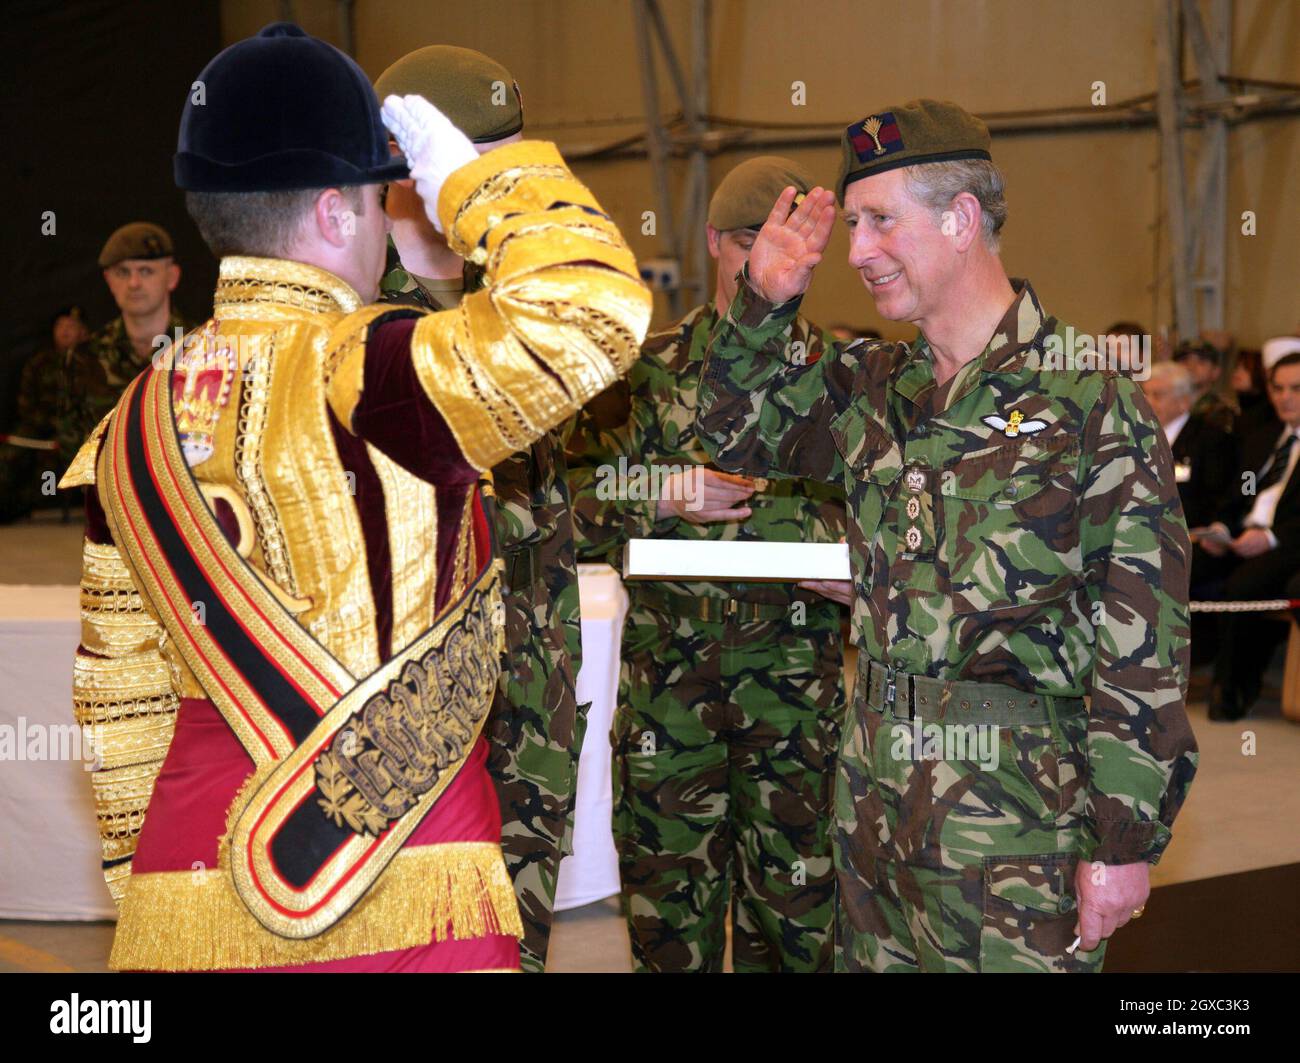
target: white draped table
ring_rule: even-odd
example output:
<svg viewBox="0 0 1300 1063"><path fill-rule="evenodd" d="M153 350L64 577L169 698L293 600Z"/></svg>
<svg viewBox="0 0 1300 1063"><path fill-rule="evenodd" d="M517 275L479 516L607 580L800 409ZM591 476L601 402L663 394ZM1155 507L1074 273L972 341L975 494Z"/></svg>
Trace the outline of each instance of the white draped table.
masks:
<svg viewBox="0 0 1300 1063"><path fill-rule="evenodd" d="M93 799L78 734L73 732L72 663L79 637L79 589L74 586L0 586L0 918L56 920L112 919L117 914L100 871L100 850Z"/></svg>
<svg viewBox="0 0 1300 1063"><path fill-rule="evenodd" d="M609 737L617 701L621 636L629 601L616 570L605 564L580 564L579 568L582 639L582 665L577 681L577 702L591 702L579 764L572 854L562 859L557 884L556 911L578 907L618 893L621 887L611 825L612 809L611 756Z"/></svg>

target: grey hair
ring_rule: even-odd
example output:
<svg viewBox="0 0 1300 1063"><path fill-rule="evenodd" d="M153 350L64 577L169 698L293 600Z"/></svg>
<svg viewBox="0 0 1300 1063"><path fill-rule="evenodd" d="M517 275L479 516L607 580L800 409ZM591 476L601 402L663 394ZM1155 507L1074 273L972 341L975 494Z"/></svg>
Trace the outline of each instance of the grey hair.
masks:
<svg viewBox="0 0 1300 1063"><path fill-rule="evenodd" d="M1183 365L1170 361L1155 363L1150 369L1149 378L1154 382L1167 381L1174 395L1181 398L1192 396L1196 391L1189 371Z"/></svg>
<svg viewBox="0 0 1300 1063"><path fill-rule="evenodd" d="M212 253L219 258L234 255L276 258L289 256L323 188L278 191L244 192L187 191L185 197L186 208ZM340 190L357 215L364 212L364 198L360 186L341 186Z"/></svg>
<svg viewBox="0 0 1300 1063"><path fill-rule="evenodd" d="M953 199L961 193L971 193L981 205L982 238L989 250L996 252L999 247L999 236L1007 216L1007 206L1004 194L1004 177L991 160L967 159L916 164L905 168L908 189L912 196L931 210L938 219L950 206Z"/></svg>

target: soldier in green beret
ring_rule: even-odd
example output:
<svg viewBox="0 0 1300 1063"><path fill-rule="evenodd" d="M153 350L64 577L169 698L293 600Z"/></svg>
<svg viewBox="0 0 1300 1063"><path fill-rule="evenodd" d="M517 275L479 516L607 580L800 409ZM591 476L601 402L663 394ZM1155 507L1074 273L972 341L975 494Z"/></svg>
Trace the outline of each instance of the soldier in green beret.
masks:
<svg viewBox="0 0 1300 1063"><path fill-rule="evenodd" d="M497 538L504 556L507 660L485 733L489 740L489 771L496 787L502 818L502 850L514 884L525 929L520 949L524 972L544 971L560 860L570 849L577 771L587 706L577 706L574 690L580 655L580 617L576 560L564 450L568 426L561 426L492 469ZM483 54L467 48L433 44L406 55L384 71L374 85L378 96L419 94L438 106L482 153L522 138L523 116L519 88L506 68ZM381 284L382 299L448 310L481 285L482 272L454 254L433 227L409 180L389 185L385 207L392 221L388 266Z"/></svg>
<svg viewBox="0 0 1300 1063"><path fill-rule="evenodd" d="M65 400L59 420L58 435L61 455L69 462L82 442L113 407L127 385L169 344L191 327L172 307L171 297L180 280L180 265L174 261L172 238L161 226L148 222L132 222L117 229L108 238L97 261L121 314L93 333L72 355L67 366Z"/></svg>
<svg viewBox="0 0 1300 1063"><path fill-rule="evenodd" d="M1198 761L1184 706L1188 672L1188 542L1168 445L1136 382L1111 370L1061 365L1068 328L1045 311L1027 281L1008 279L996 250L1007 207L984 124L955 104L920 100L865 116L845 130L838 192L850 236L849 258L885 319L914 323L921 333L911 345L862 342L829 345L816 363L791 365L784 338L828 243L835 216L833 194L817 188L795 207L796 188L782 192L754 244L735 298L712 332L695 429L720 465L760 475L842 483L847 492L858 664L853 703L845 723L836 779L837 968L850 971L1087 971L1100 969L1106 937L1143 911L1151 867L1165 850Z"/></svg>
<svg viewBox="0 0 1300 1063"><path fill-rule="evenodd" d="M733 965L736 971L818 972L832 969L834 879L830 848L832 763L844 707L841 606L808 588L771 582L629 581L630 608L623 634L619 705L613 732L614 827L625 911L636 967L646 972L722 970L728 909L732 916ZM710 332L735 293L735 279L776 196L789 184L806 192L814 182L797 162L765 155L740 163L719 183L710 203L706 231L709 250L718 265L715 297L646 340L629 376L633 409L626 427L595 434L595 458L571 473L581 553L612 561L630 538L741 541L838 542L846 532L843 492L827 485L787 480L764 486L714 468L694 432L701 369ZM779 342L792 364L816 363L830 337L800 315L788 320ZM644 493L618 481L622 471L643 468L663 487Z"/></svg>

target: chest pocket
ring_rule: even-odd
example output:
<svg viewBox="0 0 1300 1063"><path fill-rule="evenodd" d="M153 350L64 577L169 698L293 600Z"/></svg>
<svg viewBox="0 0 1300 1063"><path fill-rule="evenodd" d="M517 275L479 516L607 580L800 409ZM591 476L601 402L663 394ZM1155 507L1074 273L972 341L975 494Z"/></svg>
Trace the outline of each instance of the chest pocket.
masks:
<svg viewBox="0 0 1300 1063"><path fill-rule="evenodd" d="M846 504L848 513L847 537L855 580L864 592L870 590L872 579L872 552L879 528L903 467L902 451L887 431L855 404L834 420L830 427L832 438L845 463Z"/></svg>
<svg viewBox="0 0 1300 1063"><path fill-rule="evenodd" d="M1066 436L1048 442L1022 441L967 456L941 471L940 485L943 532L942 556L946 559L955 614L969 614L1016 608L1029 608L1070 594L1083 578L1079 531L1078 480L1079 451L1077 437Z"/></svg>

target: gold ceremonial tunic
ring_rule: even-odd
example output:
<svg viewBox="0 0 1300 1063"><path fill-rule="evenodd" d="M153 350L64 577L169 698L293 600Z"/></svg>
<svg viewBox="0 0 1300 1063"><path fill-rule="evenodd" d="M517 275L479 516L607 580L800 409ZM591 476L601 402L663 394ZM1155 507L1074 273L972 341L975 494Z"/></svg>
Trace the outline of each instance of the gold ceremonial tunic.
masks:
<svg viewBox="0 0 1300 1063"><path fill-rule="evenodd" d="M172 375L172 406L184 458L227 539L319 645L360 681L422 634L482 569L486 532L478 474L542 435L627 371L648 325L651 298L617 229L548 143L522 142L493 151L450 175L437 206L451 247L485 269L487 283L453 310L431 313L386 305L366 306L340 278L305 263L238 257L222 260L212 319L191 335ZM122 911L112 961L114 968L219 969L317 963L520 930L499 848L500 823L479 747L363 899L320 935L300 941L275 935L248 915L230 882L226 816L273 765L254 761L158 619L160 614L103 519L103 484L90 500L82 601L83 635L76 662L74 696L78 721L94 728L101 763L93 775L108 882ZM91 482L103 424L65 475L64 486Z"/></svg>

